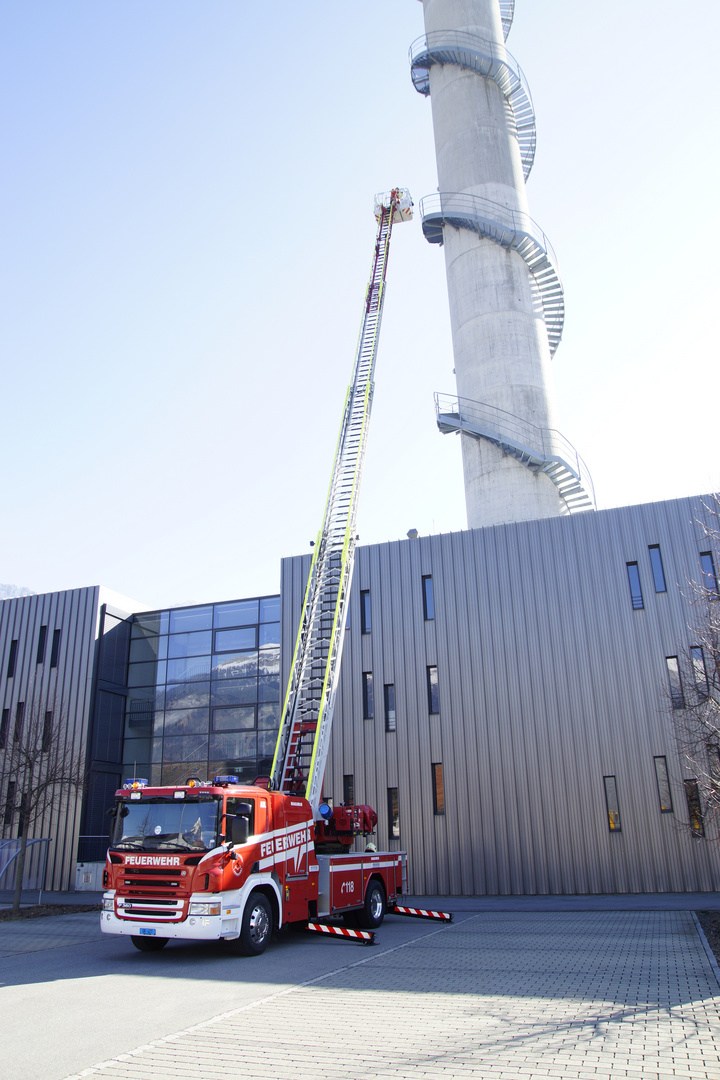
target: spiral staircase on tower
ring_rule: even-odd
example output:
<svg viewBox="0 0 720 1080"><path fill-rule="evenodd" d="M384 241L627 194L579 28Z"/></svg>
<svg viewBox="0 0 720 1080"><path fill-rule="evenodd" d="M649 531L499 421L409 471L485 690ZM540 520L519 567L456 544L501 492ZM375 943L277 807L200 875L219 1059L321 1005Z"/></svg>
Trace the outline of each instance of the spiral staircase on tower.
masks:
<svg viewBox="0 0 720 1080"><path fill-rule="evenodd" d="M586 464L569 441L556 430L538 427L510 413L491 405L455 396L436 393L435 398L437 425L442 433L458 432L486 441L498 447L506 455L511 456L536 474L544 473L555 485L562 500L562 515L596 509L593 483Z"/></svg>

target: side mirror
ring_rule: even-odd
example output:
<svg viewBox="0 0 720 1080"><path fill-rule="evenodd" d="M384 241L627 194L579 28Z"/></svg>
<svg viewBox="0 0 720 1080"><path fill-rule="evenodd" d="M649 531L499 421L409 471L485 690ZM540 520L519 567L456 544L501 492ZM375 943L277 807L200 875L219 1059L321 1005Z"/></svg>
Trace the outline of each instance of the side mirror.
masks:
<svg viewBox="0 0 720 1080"><path fill-rule="evenodd" d="M233 845L241 845L247 842L249 835L249 821L247 816L236 816L230 819L230 828L231 840Z"/></svg>

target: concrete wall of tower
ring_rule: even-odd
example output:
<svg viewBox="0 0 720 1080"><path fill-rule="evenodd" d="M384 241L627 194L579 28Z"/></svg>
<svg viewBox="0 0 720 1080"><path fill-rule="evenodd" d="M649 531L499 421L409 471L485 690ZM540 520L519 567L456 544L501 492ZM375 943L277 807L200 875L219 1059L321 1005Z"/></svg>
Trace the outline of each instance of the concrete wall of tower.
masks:
<svg viewBox="0 0 720 1080"><path fill-rule="evenodd" d="M547 332L530 272L521 256L467 230L444 226L444 246L458 396L496 406L541 428L554 428L552 380ZM430 68L430 91L440 192L461 192L479 196L513 210L528 212L522 162L512 113L497 83L451 63ZM536 475L492 444L461 435L468 524L473 528L501 523L559 516L562 503L553 484L544 474ZM498 0L423 0L426 33L451 30L474 35L502 47L503 37Z"/></svg>

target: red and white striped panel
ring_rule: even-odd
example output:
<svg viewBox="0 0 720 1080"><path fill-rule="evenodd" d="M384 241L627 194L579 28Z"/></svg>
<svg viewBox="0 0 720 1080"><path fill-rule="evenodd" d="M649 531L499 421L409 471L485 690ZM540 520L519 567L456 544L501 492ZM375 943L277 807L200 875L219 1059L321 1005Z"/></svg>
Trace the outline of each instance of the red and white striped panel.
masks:
<svg viewBox="0 0 720 1080"><path fill-rule="evenodd" d="M390 913L413 917L435 920L450 923L453 919L452 913L440 912L436 911L399 906L396 905Z"/></svg>
<svg viewBox="0 0 720 1080"><path fill-rule="evenodd" d="M369 944L371 945L375 943L375 936L374 932L370 932L317 923L308 923L306 929L310 931L348 938L356 940L363 944Z"/></svg>

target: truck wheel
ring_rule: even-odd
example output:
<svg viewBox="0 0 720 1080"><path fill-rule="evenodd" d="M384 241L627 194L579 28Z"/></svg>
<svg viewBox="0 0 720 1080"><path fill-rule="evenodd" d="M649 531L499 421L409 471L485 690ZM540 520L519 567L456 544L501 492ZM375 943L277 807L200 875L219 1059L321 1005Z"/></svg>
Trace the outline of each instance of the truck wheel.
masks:
<svg viewBox="0 0 720 1080"><path fill-rule="evenodd" d="M386 901L384 887L378 880L371 880L367 889L363 908L357 914L357 924L361 929L374 930L382 924L385 913Z"/></svg>
<svg viewBox="0 0 720 1080"><path fill-rule="evenodd" d="M131 941L135 948L142 952L157 952L161 950L167 945L168 939L160 937L140 936L131 936Z"/></svg>
<svg viewBox="0 0 720 1080"><path fill-rule="evenodd" d="M252 956L261 954L265 949L271 936L273 925L273 919L270 904L266 896L257 890L250 894L244 910L241 931L236 943L236 950L243 955Z"/></svg>

